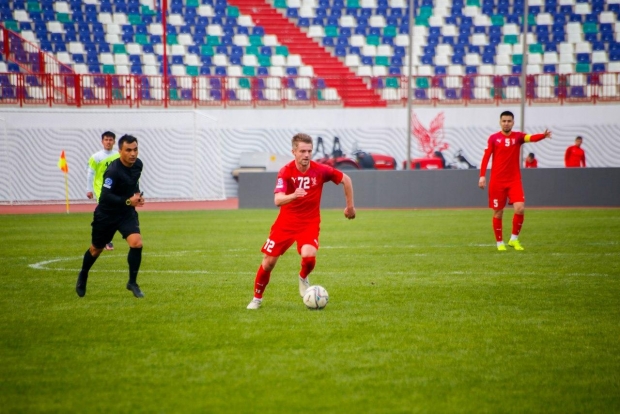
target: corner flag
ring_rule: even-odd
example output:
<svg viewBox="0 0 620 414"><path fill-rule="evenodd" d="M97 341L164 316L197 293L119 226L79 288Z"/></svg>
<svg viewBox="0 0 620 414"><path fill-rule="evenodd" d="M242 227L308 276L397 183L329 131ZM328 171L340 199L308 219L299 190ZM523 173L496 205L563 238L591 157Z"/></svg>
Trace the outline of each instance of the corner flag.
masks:
<svg viewBox="0 0 620 414"><path fill-rule="evenodd" d="M57 164L60 170L64 173L65 181L65 189L66 205L66 209L67 215L69 212L69 206L68 183L68 166L65 155L65 151L63 149Z"/></svg>
<svg viewBox="0 0 620 414"><path fill-rule="evenodd" d="M68 172L68 166L65 155L65 151L63 149L57 164L61 171L62 170L66 175Z"/></svg>

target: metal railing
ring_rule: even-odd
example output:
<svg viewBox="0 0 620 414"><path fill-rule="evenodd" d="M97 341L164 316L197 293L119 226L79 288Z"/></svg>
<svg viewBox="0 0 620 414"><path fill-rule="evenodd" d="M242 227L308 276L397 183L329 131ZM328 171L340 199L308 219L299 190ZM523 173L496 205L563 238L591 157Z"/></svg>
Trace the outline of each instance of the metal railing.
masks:
<svg viewBox="0 0 620 414"><path fill-rule="evenodd" d="M0 73L0 104L19 105L66 105L80 107L87 106L168 107L292 107L343 106L343 98L337 88L327 88L327 78L293 76L283 77L168 76L167 83L162 76L55 73ZM561 75L553 74L527 75L525 88L521 88L519 75L492 76L488 75L454 76L396 76L364 78L365 84L390 105L407 105L407 87L411 85L414 105L494 105L519 103L524 89L528 105L547 104L620 102L620 73L590 73Z"/></svg>

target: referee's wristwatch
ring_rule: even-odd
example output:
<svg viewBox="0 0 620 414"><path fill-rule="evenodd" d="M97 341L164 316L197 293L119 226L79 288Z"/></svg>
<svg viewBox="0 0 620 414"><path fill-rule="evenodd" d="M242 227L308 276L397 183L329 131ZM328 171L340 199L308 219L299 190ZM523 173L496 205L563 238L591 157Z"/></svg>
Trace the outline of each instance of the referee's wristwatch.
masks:
<svg viewBox="0 0 620 414"><path fill-rule="evenodd" d="M125 203L127 206L131 206L132 204L131 199L129 198L127 199L126 199Z"/></svg>

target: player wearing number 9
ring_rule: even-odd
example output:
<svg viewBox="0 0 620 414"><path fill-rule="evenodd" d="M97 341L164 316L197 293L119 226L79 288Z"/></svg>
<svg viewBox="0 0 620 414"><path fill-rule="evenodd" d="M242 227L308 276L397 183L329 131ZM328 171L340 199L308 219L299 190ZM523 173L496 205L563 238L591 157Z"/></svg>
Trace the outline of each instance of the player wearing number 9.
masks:
<svg viewBox="0 0 620 414"><path fill-rule="evenodd" d="M506 251L502 236L502 226L503 210L507 201L514 206L514 213L511 239L508 244L516 250L524 250L520 243L518 238L524 219L524 211L525 199L522 185L520 167L520 159L521 147L524 143L535 142L551 137L551 132L546 129L544 133L532 135L521 132L511 131L514 124L514 115L509 111L503 111L500 116L500 131L490 136L488 140L488 144L482 159L478 186L483 190L486 186L486 172L489 159L493 159L488 193L489 199L489 206L493 211L493 227L498 251Z"/></svg>
<svg viewBox="0 0 620 414"><path fill-rule="evenodd" d="M296 242L297 250L301 257L301 268L299 276L299 290L301 297L310 285L308 276L315 267L317 251L319 247L320 205L323 185L330 181L338 185L343 183L346 205L343 215L348 219L354 219L356 213L354 205L353 186L349 176L332 167L312 161L313 145L312 139L308 134L298 133L292 139L292 152L294 159L280 170L277 177L274 200L276 206L280 207L280 212L262 249L264 256L255 278L254 287L254 296L247 309L260 309L265 288L269 282L271 273L280 257Z"/></svg>

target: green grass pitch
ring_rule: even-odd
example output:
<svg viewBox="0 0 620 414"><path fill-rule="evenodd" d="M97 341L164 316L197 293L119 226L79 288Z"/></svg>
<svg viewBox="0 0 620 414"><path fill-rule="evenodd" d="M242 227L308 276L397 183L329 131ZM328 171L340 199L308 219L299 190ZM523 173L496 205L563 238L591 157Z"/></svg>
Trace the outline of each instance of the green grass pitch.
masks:
<svg viewBox="0 0 620 414"><path fill-rule="evenodd" d="M324 311L308 311L299 297L297 281L300 260L294 248L281 258L266 292L263 307L256 312L244 309L252 297L254 275L261 259L260 249L277 214L275 210L143 212L140 216L145 247L139 280L146 297L138 301L127 290L126 244L117 233L114 252L104 252L91 271L86 297L78 299L74 287L82 256L89 243L91 214L0 216L0 412L295 413L409 413L490 412L601 413L620 412L620 209L528 209L521 238L525 251L496 252L489 210L361 210L354 221L344 219L340 210L324 210L320 249L311 282L325 287L331 296ZM509 236L512 212L505 211L504 234Z"/></svg>

